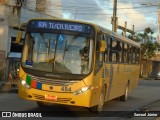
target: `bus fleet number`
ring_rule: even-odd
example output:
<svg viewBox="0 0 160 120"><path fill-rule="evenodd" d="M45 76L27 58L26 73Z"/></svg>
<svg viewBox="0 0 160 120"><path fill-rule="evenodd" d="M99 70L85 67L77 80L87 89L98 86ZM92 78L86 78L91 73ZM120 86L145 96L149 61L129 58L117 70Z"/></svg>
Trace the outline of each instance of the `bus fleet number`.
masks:
<svg viewBox="0 0 160 120"><path fill-rule="evenodd" d="M61 90L67 92L71 92L71 88L72 87L62 86Z"/></svg>

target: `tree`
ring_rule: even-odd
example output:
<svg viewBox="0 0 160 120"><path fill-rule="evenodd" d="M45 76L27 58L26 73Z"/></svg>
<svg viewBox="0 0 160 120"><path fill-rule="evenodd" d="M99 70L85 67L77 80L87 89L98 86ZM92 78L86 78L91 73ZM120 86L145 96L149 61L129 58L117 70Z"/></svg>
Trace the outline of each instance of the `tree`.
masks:
<svg viewBox="0 0 160 120"><path fill-rule="evenodd" d="M147 70L146 68L145 70L149 77L149 64L148 60L155 56L155 51L158 50L159 46L160 48L160 44L154 41L153 40L153 36L152 36L154 32L150 27L147 27L142 33L138 33L133 35L129 35L128 37L133 40L140 43L141 45L141 56L140 65L141 73L140 71L140 76L142 76L142 59L146 59L146 66Z"/></svg>
<svg viewBox="0 0 160 120"><path fill-rule="evenodd" d="M141 54L142 58L149 59L155 56L155 51L160 47L159 43L152 41L153 40L153 36L152 36L154 32L150 27L148 27L142 32L144 33L138 33L134 35L130 35L127 37L135 41L140 43L141 45Z"/></svg>

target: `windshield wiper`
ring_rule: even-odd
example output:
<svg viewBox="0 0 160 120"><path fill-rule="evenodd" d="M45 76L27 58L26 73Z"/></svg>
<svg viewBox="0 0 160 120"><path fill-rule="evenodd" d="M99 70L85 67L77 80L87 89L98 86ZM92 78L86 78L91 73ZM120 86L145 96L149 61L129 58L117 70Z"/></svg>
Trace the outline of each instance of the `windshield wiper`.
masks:
<svg viewBox="0 0 160 120"><path fill-rule="evenodd" d="M68 44L68 47L66 42L65 51L69 51L69 50L72 45L80 35L82 33L79 33L74 36L73 37ZM67 47L66 48L66 46L67 46Z"/></svg>

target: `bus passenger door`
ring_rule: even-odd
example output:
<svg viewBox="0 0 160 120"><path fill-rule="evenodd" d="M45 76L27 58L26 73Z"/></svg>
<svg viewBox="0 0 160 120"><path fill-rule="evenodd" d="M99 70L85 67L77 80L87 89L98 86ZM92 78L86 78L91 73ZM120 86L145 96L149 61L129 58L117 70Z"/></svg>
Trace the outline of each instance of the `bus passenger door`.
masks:
<svg viewBox="0 0 160 120"><path fill-rule="evenodd" d="M103 71L104 65L104 59L105 49L104 45L105 47L105 42L102 38L102 36L100 32L97 37L99 38L97 38L96 51L96 58L94 72L94 83L93 81L94 86L98 86L98 89L94 92L99 93L100 93L102 88L104 87L104 78L103 73L104 69ZM99 98L99 94L95 94L97 95L93 97L95 97Z"/></svg>
<svg viewBox="0 0 160 120"><path fill-rule="evenodd" d="M103 54L104 53L96 52L96 61L95 70L94 74L97 75L100 70L102 69L103 61L103 56L102 58ZM101 75L100 79L102 77Z"/></svg>
<svg viewBox="0 0 160 120"><path fill-rule="evenodd" d="M101 47L100 49L101 45L101 43L100 43L103 39L102 34L100 33L98 33L97 38L96 51L96 59L95 70L94 74L96 75L101 69L102 71L102 69L104 62L104 52L100 51ZM99 77L102 78L102 76ZM101 73L101 75L102 75L102 74Z"/></svg>

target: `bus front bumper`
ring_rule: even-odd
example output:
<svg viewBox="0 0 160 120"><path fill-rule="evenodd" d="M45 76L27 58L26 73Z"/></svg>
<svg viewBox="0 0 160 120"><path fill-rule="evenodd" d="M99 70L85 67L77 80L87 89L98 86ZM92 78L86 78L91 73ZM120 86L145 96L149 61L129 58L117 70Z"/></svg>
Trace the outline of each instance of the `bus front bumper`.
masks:
<svg viewBox="0 0 160 120"><path fill-rule="evenodd" d="M90 103L91 95L91 90L89 90L84 93L82 93L78 95L74 95L73 93L59 92L54 92L46 91L30 88L29 89L25 87L19 82L18 85L18 96L21 98L29 100L45 102L61 104L69 105L80 106L87 107L91 107ZM46 96L49 96L47 99Z"/></svg>

